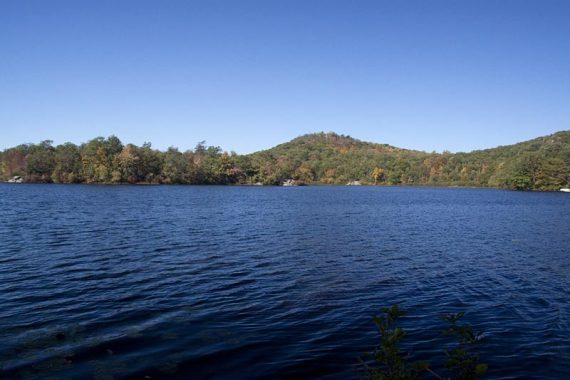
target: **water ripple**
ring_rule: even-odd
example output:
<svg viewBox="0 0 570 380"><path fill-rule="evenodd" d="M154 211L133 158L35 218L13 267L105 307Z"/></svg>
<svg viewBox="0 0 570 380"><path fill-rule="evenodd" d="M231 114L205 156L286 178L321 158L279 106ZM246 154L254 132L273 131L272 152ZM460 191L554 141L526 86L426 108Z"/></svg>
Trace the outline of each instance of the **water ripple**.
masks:
<svg viewBox="0 0 570 380"><path fill-rule="evenodd" d="M377 338L371 318L382 307L399 302L410 314L403 322L419 359L440 355L446 339L436 334L445 327L439 317L443 312L467 311L467 320L485 336L480 355L489 363L491 378L565 378L570 372L570 225L570 199L567 195L462 189L313 187L293 189L273 188L217 187L60 186L36 185L0 186L0 353L3 378L96 377L173 379L198 378L354 378L358 357L375 346Z"/></svg>

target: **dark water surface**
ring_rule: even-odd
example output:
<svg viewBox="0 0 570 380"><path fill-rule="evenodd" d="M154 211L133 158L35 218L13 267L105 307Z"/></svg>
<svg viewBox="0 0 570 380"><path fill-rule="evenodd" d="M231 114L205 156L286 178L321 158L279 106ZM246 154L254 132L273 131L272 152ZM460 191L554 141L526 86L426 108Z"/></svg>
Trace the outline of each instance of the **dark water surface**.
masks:
<svg viewBox="0 0 570 380"><path fill-rule="evenodd" d="M570 378L570 195L561 193L525 193L478 189L335 187L270 188L253 187L0 185L0 367L0 378L164 378L305 378L310 377L353 378L357 359L378 342L371 316L384 306L399 303L410 313L404 324L418 358L440 356L442 323L437 316L442 312L466 311L466 321L486 335L480 354L490 365L489 378Z"/></svg>

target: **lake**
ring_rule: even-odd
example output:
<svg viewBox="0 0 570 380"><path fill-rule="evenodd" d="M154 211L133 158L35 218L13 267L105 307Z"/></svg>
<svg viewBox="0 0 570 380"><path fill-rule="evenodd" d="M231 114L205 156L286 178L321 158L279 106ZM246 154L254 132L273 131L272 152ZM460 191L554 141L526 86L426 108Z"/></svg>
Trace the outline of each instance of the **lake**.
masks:
<svg viewBox="0 0 570 380"><path fill-rule="evenodd" d="M439 334L445 326L439 317L443 312L466 312L464 319L484 335L479 354L489 365L489 378L568 378L570 371L570 194L515 192L485 189L394 187L257 187L25 185L0 184L0 368L0 378L181 378L354 378L360 359L379 342L372 318L383 307L397 303L409 313L402 322L417 358L439 358L446 339Z"/></svg>

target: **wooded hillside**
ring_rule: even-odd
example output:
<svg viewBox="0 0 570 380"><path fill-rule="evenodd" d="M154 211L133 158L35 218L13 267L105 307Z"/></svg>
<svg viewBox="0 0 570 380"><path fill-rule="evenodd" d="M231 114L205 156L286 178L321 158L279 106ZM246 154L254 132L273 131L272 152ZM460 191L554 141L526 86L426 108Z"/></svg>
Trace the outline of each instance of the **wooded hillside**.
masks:
<svg viewBox="0 0 570 380"><path fill-rule="evenodd" d="M344 184L352 180L359 180L365 184L467 186L507 188L525 190L557 190L570 184L570 130L521 143L467 153L429 153L398 148L389 145L364 142L350 137L331 133L308 134L270 149L247 155L223 152L221 148L200 143L192 150L181 152L176 148L160 151L153 149L149 143L139 147L132 144L125 145L115 136L105 138L99 137L80 145L70 143L54 146L50 140L37 144L27 144L4 150L0 155L0 176L3 181L21 175L25 182L85 183L238 184L262 183L269 185L279 185L285 180L291 178L303 183Z"/></svg>

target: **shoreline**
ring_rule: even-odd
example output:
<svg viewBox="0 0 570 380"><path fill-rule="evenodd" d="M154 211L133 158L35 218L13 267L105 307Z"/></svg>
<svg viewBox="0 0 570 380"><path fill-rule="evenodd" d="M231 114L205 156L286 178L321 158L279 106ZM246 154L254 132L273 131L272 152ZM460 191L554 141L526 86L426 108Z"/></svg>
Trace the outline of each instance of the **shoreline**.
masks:
<svg viewBox="0 0 570 380"><path fill-rule="evenodd" d="M348 187L352 188L356 187L377 188L424 188L447 189L470 189L493 190L499 190L513 192L530 193L528 192L539 193L559 193L565 191L557 190L523 190L504 188L485 186L440 185L434 184L381 184L377 185L369 184L362 184L358 186L354 186L342 184L309 183L301 186L297 185L289 186L266 184L268 185L242 184L189 184L155 183L71 183L41 182L25 182L17 183L5 181L1 181L2 184L17 185L53 185L76 186L82 185L85 186L107 186L111 187L116 186L137 187L135 186L148 187L169 186L182 187L255 187L278 188L328 187Z"/></svg>

